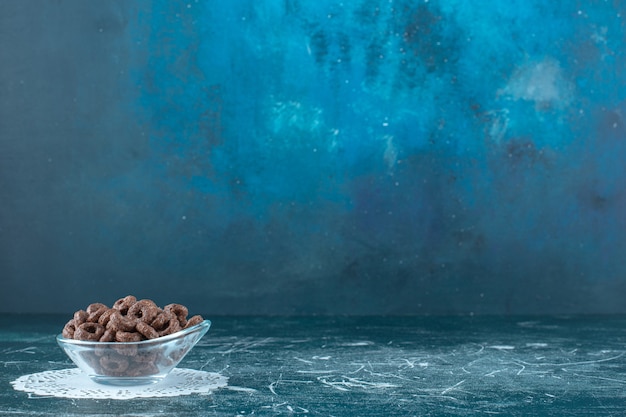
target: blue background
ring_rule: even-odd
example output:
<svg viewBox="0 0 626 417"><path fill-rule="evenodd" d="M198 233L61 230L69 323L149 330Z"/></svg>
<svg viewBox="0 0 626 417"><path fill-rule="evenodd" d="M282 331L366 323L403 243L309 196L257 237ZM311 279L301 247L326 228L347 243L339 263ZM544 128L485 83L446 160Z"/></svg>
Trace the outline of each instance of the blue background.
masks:
<svg viewBox="0 0 626 417"><path fill-rule="evenodd" d="M401 314L626 313L626 103L625 6L621 1L457 0L348 0L112 1L79 0L27 2L4 0L0 22L0 312L71 312L94 301L110 303L129 293L162 303L183 302L193 311L211 314Z"/></svg>

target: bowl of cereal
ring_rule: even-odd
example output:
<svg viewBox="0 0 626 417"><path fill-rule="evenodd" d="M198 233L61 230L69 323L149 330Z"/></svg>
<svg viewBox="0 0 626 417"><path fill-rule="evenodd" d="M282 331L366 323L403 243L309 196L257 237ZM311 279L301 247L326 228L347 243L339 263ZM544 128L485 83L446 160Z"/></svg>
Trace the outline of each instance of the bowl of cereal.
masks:
<svg viewBox="0 0 626 417"><path fill-rule="evenodd" d="M56 337L57 342L73 363L95 382L109 385L130 386L157 383L169 374L209 330L211 322L199 316L187 317L187 308L179 304L169 304L162 309L150 300L138 300L132 295L116 301L112 308L100 303L91 304L86 310L79 310L65 326L62 333Z"/></svg>

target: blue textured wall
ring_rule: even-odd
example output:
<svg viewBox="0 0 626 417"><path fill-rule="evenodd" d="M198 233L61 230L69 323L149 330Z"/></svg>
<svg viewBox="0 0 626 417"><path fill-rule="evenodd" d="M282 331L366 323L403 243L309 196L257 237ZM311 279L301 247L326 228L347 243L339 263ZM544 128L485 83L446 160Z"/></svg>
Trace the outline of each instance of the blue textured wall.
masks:
<svg viewBox="0 0 626 417"><path fill-rule="evenodd" d="M300 0L162 1L150 2L50 1L34 2L3 1L0 19L0 266L2 311L72 311L94 300L109 302L129 293L166 302L177 300L206 313L343 313L366 314L448 313L626 313L626 121L625 5L621 1L459 0Z"/></svg>

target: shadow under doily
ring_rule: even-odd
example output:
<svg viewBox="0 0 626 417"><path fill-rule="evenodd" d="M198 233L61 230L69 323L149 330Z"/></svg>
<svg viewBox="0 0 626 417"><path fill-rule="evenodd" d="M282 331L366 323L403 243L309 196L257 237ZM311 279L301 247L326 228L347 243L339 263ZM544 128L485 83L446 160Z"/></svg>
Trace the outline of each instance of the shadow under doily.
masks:
<svg viewBox="0 0 626 417"><path fill-rule="evenodd" d="M79 399L116 399L123 400L137 398L160 397L170 397L194 394L208 394L217 389L227 386L228 378L220 374L196 370L174 368L166 378L156 384L130 387L110 386L99 384L93 381L77 367L69 369L46 371L22 376L11 382L15 390L22 391L39 396Z"/></svg>

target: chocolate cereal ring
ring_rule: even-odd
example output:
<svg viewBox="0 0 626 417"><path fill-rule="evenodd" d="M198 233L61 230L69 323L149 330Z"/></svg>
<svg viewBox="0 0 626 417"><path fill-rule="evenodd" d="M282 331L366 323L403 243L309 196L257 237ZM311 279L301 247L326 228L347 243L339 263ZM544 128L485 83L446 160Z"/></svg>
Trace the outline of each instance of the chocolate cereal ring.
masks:
<svg viewBox="0 0 626 417"><path fill-rule="evenodd" d="M92 303L86 308L86 312L90 314L102 309L103 308L108 309L108 308L105 304L101 303Z"/></svg>
<svg viewBox="0 0 626 417"><path fill-rule="evenodd" d="M136 330L146 338L149 339L154 339L159 337L159 333L150 325L142 321L138 321L136 325Z"/></svg>
<svg viewBox="0 0 626 417"><path fill-rule="evenodd" d="M101 342L114 342L116 339L116 331L107 328L99 340Z"/></svg>
<svg viewBox="0 0 626 417"><path fill-rule="evenodd" d="M122 315L126 315L130 307L136 303L137 301L136 297L131 295L129 295L125 297L118 300L114 303L112 308L113 308L119 311Z"/></svg>
<svg viewBox="0 0 626 417"><path fill-rule="evenodd" d="M65 325L62 331L62 336L67 339L73 339L76 328L75 324L74 319L70 319Z"/></svg>
<svg viewBox="0 0 626 417"><path fill-rule="evenodd" d="M115 373L119 374L125 372L129 366L129 362L128 358L118 355L110 354L101 357L99 362L103 370L109 373Z"/></svg>
<svg viewBox="0 0 626 417"><path fill-rule="evenodd" d="M169 313L162 312L157 315L157 317L150 323L153 328L158 331L163 330L167 325L168 324L171 317Z"/></svg>
<svg viewBox="0 0 626 417"><path fill-rule="evenodd" d="M158 367L152 363L146 362L140 362L136 363L125 372L125 376L136 377L142 376L153 375L159 373Z"/></svg>
<svg viewBox="0 0 626 417"><path fill-rule="evenodd" d="M111 316L112 315L116 313L119 314L119 311L111 308L112 309L108 309L98 318L98 323L106 327L107 327L110 320Z"/></svg>
<svg viewBox="0 0 626 417"><path fill-rule="evenodd" d="M196 325L199 324L204 321L203 317L199 315L195 315L188 320L185 327L183 328L187 329L188 328Z"/></svg>
<svg viewBox="0 0 626 417"><path fill-rule="evenodd" d="M113 346L114 350L121 355L126 356L135 356L138 352L138 348L137 344L127 342L140 342L143 338L141 334L137 332L128 332L120 331L116 333L116 341L119 342L123 342L123 343Z"/></svg>
<svg viewBox="0 0 626 417"><path fill-rule="evenodd" d="M115 330L116 332L121 331L129 332L135 330L136 321L128 317L121 315L120 311L115 311L110 317L107 327L109 329Z"/></svg>
<svg viewBox="0 0 626 417"><path fill-rule="evenodd" d="M140 333L136 332L118 331L115 336L115 340L118 342L138 342L142 340L142 336Z"/></svg>
<svg viewBox="0 0 626 417"><path fill-rule="evenodd" d="M102 314L106 312L106 311L110 309L105 305L101 303L92 303L94 304L90 304L87 308L86 311L89 315L87 321L92 322L98 322Z"/></svg>
<svg viewBox="0 0 626 417"><path fill-rule="evenodd" d="M112 349L108 346L104 344L96 344L94 347L93 353L95 357L99 358L106 355L111 353ZM92 355L92 360L94 359Z"/></svg>
<svg viewBox="0 0 626 417"><path fill-rule="evenodd" d="M156 317L159 314L160 310L156 304L151 300L139 300L128 309L127 316L129 317L145 323L151 323Z"/></svg>
<svg viewBox="0 0 626 417"><path fill-rule="evenodd" d="M176 316L170 313L163 312L159 314L151 324L154 329L158 332L159 336L163 336L171 334L176 332L180 330L180 324Z"/></svg>
<svg viewBox="0 0 626 417"><path fill-rule="evenodd" d="M89 315L86 311L82 310L79 310L74 313L73 318L75 326L77 327L86 322L89 316Z"/></svg>
<svg viewBox="0 0 626 417"><path fill-rule="evenodd" d="M98 341L103 335L105 331L104 327L97 323L85 322L77 327L74 333L74 339L90 341Z"/></svg>
<svg viewBox="0 0 626 417"><path fill-rule="evenodd" d="M137 355L138 351L138 347L136 344L130 343L123 343L119 344L116 344L112 349L120 355L128 357L134 357Z"/></svg>
<svg viewBox="0 0 626 417"><path fill-rule="evenodd" d="M188 310L186 306L179 304L174 303L166 305L163 309L163 311L170 313L176 316L178 320L181 328L186 326L187 320Z"/></svg>
<svg viewBox="0 0 626 417"><path fill-rule="evenodd" d="M157 358L158 354L158 353L154 351L150 351L148 352L144 351L142 352L138 352L138 354L132 359L137 363L154 363Z"/></svg>

